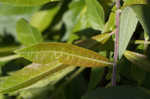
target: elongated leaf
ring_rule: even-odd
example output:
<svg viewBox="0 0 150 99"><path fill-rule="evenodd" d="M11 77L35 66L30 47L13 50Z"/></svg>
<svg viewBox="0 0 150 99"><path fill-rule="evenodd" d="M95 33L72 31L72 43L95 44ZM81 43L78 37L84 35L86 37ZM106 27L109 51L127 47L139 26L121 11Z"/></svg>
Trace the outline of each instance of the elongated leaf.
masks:
<svg viewBox="0 0 150 99"><path fill-rule="evenodd" d="M62 64L58 62L57 63L56 61L45 65L36 64L34 63L26 67L21 70L20 70L5 78L3 78L3 79L0 83L0 92L3 93L7 93L13 91L15 91L28 86L33 84L38 81L50 75L55 74L55 72L57 72L67 67L69 67L65 65L61 66Z"/></svg>
<svg viewBox="0 0 150 99"><path fill-rule="evenodd" d="M145 33L148 33L150 37L150 27L149 29L150 25L150 22L149 24L150 20L150 15L149 10L150 12L150 6L148 5L133 5L135 6L131 6L137 17L139 21L142 25L142 26L144 29Z"/></svg>
<svg viewBox="0 0 150 99"><path fill-rule="evenodd" d="M26 20L22 19L20 19L17 23L16 27L17 29L18 40L23 44L26 46L34 45L35 44L39 43L43 41L41 33L35 28L30 25Z"/></svg>
<svg viewBox="0 0 150 99"><path fill-rule="evenodd" d="M126 87L121 86L123 87L109 88L97 88L96 90L86 94L82 99L149 99L150 95L146 92L147 91L142 88L138 88Z"/></svg>
<svg viewBox="0 0 150 99"><path fill-rule="evenodd" d="M70 5L69 6L69 10L64 14L63 21L65 22L67 30L66 35L65 34L64 40L68 39L71 35L72 36L71 34L82 30L87 28L91 28L103 31L104 23L104 12L102 7L99 2L96 1L98 0L75 0L77 1L72 1Z"/></svg>
<svg viewBox="0 0 150 99"><path fill-rule="evenodd" d="M37 0L39 1L35 0L0 0L1 3L14 5L19 6L33 6L42 5L46 3L54 1L59 1L57 0Z"/></svg>
<svg viewBox="0 0 150 99"><path fill-rule="evenodd" d="M40 7L18 7L10 5L0 3L0 15L16 15L23 14L32 13L38 10Z"/></svg>
<svg viewBox="0 0 150 99"><path fill-rule="evenodd" d="M79 66L88 66L86 67L95 66L107 66L112 64L108 59L90 50L79 47L71 44L63 43L42 43L31 47L25 48L17 51L15 52L21 55L19 56L23 56L23 57L32 61L36 63L45 64L49 63L55 60L58 60L63 63L66 64L74 65Z"/></svg>
<svg viewBox="0 0 150 99"><path fill-rule="evenodd" d="M104 68L92 68L91 71L90 77L90 81L88 85L88 90L90 91L96 87L102 79L104 71Z"/></svg>
<svg viewBox="0 0 150 99"><path fill-rule="evenodd" d="M150 3L149 0L126 0L123 6L135 5L136 4L149 4Z"/></svg>
<svg viewBox="0 0 150 99"><path fill-rule="evenodd" d="M129 51L126 51L124 54L127 59L138 66L146 71L150 71L150 62L147 57L141 54Z"/></svg>
<svg viewBox="0 0 150 99"><path fill-rule="evenodd" d="M52 20L56 14L60 7L58 6L55 7L51 9L45 10L44 10L37 12L34 14L33 15L31 18L30 23L31 25L35 27L40 31L43 32L41 31L45 30L52 21Z"/></svg>
<svg viewBox="0 0 150 99"><path fill-rule="evenodd" d="M133 10L129 7L126 7L122 12L120 22L121 20L120 24L119 37L119 58L121 58L128 45L129 42L136 28L138 20L137 21L136 15Z"/></svg>
<svg viewBox="0 0 150 99"><path fill-rule="evenodd" d="M89 23L94 27L92 28L99 30L103 30L104 28L104 19L105 21L104 16L104 12L103 8L97 0L84 0L86 1L87 9L87 14Z"/></svg>
<svg viewBox="0 0 150 99"><path fill-rule="evenodd" d="M43 98L44 99L48 99L42 97L49 96L49 94L53 89L55 87L54 85L59 81L66 75L74 70L76 67L72 66L68 66L68 67L57 72L53 75L50 75L34 84L26 88L22 89L19 97L23 98L24 99L39 99Z"/></svg>
<svg viewBox="0 0 150 99"><path fill-rule="evenodd" d="M19 58L19 56L17 55L9 55L11 56L0 57L0 62L7 62L11 60Z"/></svg>

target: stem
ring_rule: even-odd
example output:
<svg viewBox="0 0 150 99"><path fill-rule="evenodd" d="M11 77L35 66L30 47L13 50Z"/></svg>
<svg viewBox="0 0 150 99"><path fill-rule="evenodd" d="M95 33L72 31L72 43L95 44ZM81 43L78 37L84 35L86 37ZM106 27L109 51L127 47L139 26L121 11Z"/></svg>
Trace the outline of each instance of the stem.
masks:
<svg viewBox="0 0 150 99"><path fill-rule="evenodd" d="M116 5L117 9L116 14L116 29L115 38L115 42L114 55L114 60L113 67L112 80L112 86L116 86L116 80L117 66L118 52L118 48L119 44L118 45L119 41L119 30L120 16L120 10L119 12L120 6L120 0L116 0Z"/></svg>

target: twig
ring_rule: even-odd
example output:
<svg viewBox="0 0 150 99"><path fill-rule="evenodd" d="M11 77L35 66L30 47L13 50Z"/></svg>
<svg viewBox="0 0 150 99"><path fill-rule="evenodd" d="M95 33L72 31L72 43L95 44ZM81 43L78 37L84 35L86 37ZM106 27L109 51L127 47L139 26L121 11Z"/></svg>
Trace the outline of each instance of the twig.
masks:
<svg viewBox="0 0 150 99"><path fill-rule="evenodd" d="M114 62L113 67L112 80L112 86L116 86L116 79L117 65L118 53L118 49L119 43L118 45L119 41L119 30L120 16L120 9L119 11L120 7L120 0L116 0L116 5L117 9L116 14L116 30L115 39L115 43L114 56Z"/></svg>

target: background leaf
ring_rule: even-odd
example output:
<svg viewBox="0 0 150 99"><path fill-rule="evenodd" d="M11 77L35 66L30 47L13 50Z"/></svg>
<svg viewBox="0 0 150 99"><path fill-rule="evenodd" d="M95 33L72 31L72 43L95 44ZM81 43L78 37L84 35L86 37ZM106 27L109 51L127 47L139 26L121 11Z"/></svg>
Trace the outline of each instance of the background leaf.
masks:
<svg viewBox="0 0 150 99"><path fill-rule="evenodd" d="M53 62L49 64L45 65L35 64L34 63L24 68L23 69L11 74L11 75L2 79L4 80L0 82L1 87L0 88L0 92L5 93L12 92L10 91L15 91L28 86L33 84L38 81L48 76L49 75L51 75L60 70L65 68L67 66L63 65L65 66L60 66L63 64L59 63L58 64L55 60L55 62Z"/></svg>
<svg viewBox="0 0 150 99"><path fill-rule="evenodd" d="M137 21L136 15L130 7L126 7L128 8L124 8L121 15L120 22L119 37L119 58L120 60L122 56L127 47L130 40L136 28L138 20Z"/></svg>
<svg viewBox="0 0 150 99"><path fill-rule="evenodd" d="M58 11L60 7L61 6L56 6L50 9L42 10L41 10L33 14L30 21L30 24L35 27L40 31L42 32L43 31L47 28L52 21L54 17Z"/></svg>
<svg viewBox="0 0 150 99"><path fill-rule="evenodd" d="M71 44L63 43L43 43L30 47L26 48L16 51L19 55L24 57L36 63L45 64L49 63L55 60L58 60L63 63L66 64L74 65L79 66L88 66L86 67L95 66L108 66L112 64L108 59L102 56L101 56L95 52L94 52L90 50L79 47Z"/></svg>
<svg viewBox="0 0 150 99"><path fill-rule="evenodd" d="M92 27L95 29L103 31L104 27L104 22L105 24L104 19L105 21L104 12L103 8L97 0L85 0L86 2L87 8L87 12L88 20Z"/></svg>
<svg viewBox="0 0 150 99"><path fill-rule="evenodd" d="M127 59L138 66L146 71L150 71L150 62L148 58L149 57L147 57L144 55L134 52L129 51L125 51L125 53L124 54Z"/></svg>
<svg viewBox="0 0 150 99"><path fill-rule="evenodd" d="M35 28L30 25L26 20L22 19L20 19L17 23L16 27L17 35L19 41L26 46L29 46L42 42L43 40L41 33Z"/></svg>
<svg viewBox="0 0 150 99"><path fill-rule="evenodd" d="M148 5L136 5L132 6L132 8L136 15L143 28L145 32L149 34L150 37L150 27L149 29L150 26L150 22L149 24L150 20L150 17L149 19L150 15L149 10L150 10L150 6Z"/></svg>
<svg viewBox="0 0 150 99"><path fill-rule="evenodd" d="M5 4L9 4L19 6L35 6L44 4L50 2L55 1L57 0L37 0L39 1L33 0L0 0L0 2L4 3Z"/></svg>

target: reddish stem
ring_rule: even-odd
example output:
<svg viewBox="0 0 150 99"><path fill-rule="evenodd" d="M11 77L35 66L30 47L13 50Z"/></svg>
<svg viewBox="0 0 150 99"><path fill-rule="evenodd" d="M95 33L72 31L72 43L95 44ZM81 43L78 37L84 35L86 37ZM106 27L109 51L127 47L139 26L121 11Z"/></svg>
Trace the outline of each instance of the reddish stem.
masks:
<svg viewBox="0 0 150 99"><path fill-rule="evenodd" d="M120 9L119 11L120 7L120 0L116 0L116 5L117 9L116 14L116 29L115 38L115 42L114 55L114 60L113 67L112 80L112 86L116 86L116 82L117 70L117 66L118 54L119 40L119 31L120 17Z"/></svg>

